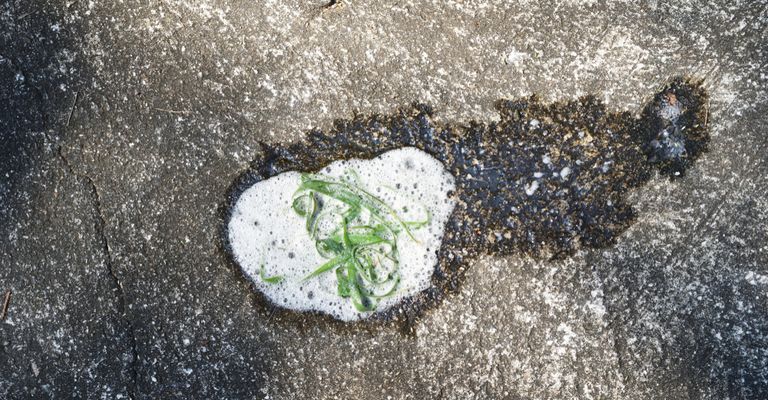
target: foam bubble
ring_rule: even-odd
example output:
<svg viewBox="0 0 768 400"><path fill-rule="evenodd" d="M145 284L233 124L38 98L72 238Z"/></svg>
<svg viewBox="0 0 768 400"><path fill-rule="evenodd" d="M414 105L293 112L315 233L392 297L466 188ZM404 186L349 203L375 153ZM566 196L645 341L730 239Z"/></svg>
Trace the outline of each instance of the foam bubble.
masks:
<svg viewBox="0 0 768 400"><path fill-rule="evenodd" d="M373 313L357 311L349 299L341 298L337 293L335 273L329 272L303 282L303 278L327 260L317 253L314 240L307 233L304 218L295 213L291 207L294 194L302 181L300 172L290 171L254 184L242 193L233 207L228 227L228 236L234 258L255 285L270 301L279 306L298 311L318 311L346 321L365 318ZM426 226L413 231L416 242L407 235L400 235L397 240L400 257L401 280L395 294L380 301L375 312L383 311L430 286L445 225L456 203L447 194L455 189L454 178L437 159L416 148L407 147L387 152L371 160L342 160L330 164L319 173L337 179L350 170L357 173L359 186L391 206L403 220L423 219L425 207L431 214L431 222ZM263 264L265 277L280 276L284 279L278 283L267 283L259 276Z"/></svg>

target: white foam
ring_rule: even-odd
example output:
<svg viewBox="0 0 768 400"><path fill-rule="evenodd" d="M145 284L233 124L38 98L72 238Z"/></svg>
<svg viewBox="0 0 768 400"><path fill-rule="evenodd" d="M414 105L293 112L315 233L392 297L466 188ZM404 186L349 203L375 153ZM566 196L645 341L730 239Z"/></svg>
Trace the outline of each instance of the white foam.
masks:
<svg viewBox="0 0 768 400"><path fill-rule="evenodd" d="M295 213L291 207L294 194L300 184L300 173L291 170L255 184L242 193L233 208L228 227L228 235L234 258L260 291L274 304L298 311L318 311L346 321L361 319L369 316L372 312L359 312L349 300L337 295L336 278L332 271L303 282L305 276L327 261L317 253L314 240L307 234L304 218ZM396 239L400 257L401 281L394 295L380 301L375 311L384 311L406 298L430 287L445 225L456 203L447 193L455 189L454 178L439 161L422 151L410 147L390 151L372 160L355 159L331 163L320 172L324 175L338 178L351 169L359 176L359 185L393 207L404 220L423 220L425 207L431 212L431 223L412 232L417 242L403 234ZM266 283L260 277L260 269L263 264L266 276L283 276L281 283Z"/></svg>

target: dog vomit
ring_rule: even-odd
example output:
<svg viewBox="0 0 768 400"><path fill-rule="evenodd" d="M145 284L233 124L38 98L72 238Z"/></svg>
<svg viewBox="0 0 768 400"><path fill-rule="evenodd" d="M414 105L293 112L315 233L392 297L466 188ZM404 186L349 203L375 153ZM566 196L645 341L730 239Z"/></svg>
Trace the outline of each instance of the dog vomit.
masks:
<svg viewBox="0 0 768 400"><path fill-rule="evenodd" d="M480 256L520 254L543 258L563 258L580 249L610 246L636 219L627 197L629 191L650 181L655 171L674 182L708 149L707 95L700 83L678 77L670 81L636 117L627 112L611 112L594 96L547 104L534 97L498 101L499 121L441 125L433 122L431 107L417 104L389 115L358 116L349 120L337 120L329 131L311 130L301 142L283 145L264 145L249 169L234 184L227 201L223 237L226 249L255 289L274 305L291 310L318 312L346 321L364 319L413 319L448 293L457 290L466 271ZM333 195L326 185L342 190ZM367 208L354 205L359 203L379 205Z"/></svg>

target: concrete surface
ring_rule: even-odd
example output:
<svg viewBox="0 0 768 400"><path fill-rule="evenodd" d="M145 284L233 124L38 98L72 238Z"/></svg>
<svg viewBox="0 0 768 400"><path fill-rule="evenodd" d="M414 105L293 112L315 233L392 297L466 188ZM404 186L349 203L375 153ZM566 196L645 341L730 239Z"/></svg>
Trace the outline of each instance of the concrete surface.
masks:
<svg viewBox="0 0 768 400"><path fill-rule="evenodd" d="M4 0L0 8L0 295L12 289L7 318L0 323L0 398L406 398L484 399L488 398L759 399L768 397L768 74L768 9L765 1L696 2L566 1L345 1L323 9L324 1L143 0L122 2ZM262 141L287 143L299 139L305 130L355 113L388 112L416 100L430 103L445 122L495 118L494 100L537 93L549 101L597 92L611 109L637 111L668 77L684 73L703 78L711 96L711 150L678 182L657 178L631 195L640 219L610 248L583 251L558 263L521 257L485 258L471 267L461 291L425 315L412 336L390 329L348 329L310 317L299 323L275 316L259 304L217 247L218 210L233 179L248 166Z"/></svg>

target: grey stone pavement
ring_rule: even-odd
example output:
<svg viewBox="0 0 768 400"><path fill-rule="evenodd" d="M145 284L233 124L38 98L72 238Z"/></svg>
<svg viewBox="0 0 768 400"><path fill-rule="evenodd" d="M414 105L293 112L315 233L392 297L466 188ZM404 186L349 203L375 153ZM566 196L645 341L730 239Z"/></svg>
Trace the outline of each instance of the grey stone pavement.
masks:
<svg viewBox="0 0 768 400"><path fill-rule="evenodd" d="M344 1L326 8L323 1L165 0L1 0L0 5L0 297L12 290L6 318L0 322L0 399L49 398L500 399L768 399L768 6L765 1L402 1ZM461 291L426 313L410 336L389 328L349 328L309 316L297 323L263 308L218 247L217 232L227 188L259 151L259 141L290 144L311 127L329 128L333 120L359 113L390 112L415 100L430 103L443 123L495 119L494 100L536 94L550 101L597 93L611 109L638 112L671 75L702 77L711 96L711 148L683 178L674 182L658 177L631 195L639 220L610 248L582 251L564 261L487 257L471 265Z"/></svg>

